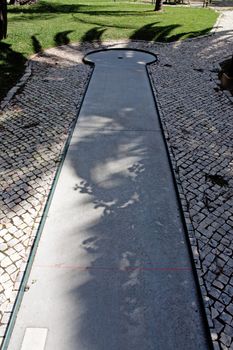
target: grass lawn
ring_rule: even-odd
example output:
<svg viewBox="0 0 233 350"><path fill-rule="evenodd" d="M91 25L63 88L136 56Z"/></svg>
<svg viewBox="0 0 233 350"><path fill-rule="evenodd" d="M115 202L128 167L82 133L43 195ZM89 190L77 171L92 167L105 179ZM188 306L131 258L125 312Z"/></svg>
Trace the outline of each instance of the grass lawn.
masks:
<svg viewBox="0 0 233 350"><path fill-rule="evenodd" d="M212 27L216 20L218 15L210 9L169 6L163 8L163 13L153 12L154 5L114 1L110 0L104 2L99 0L50 0L48 1L39 1L36 5L26 6L8 6L8 38L0 43L0 99L4 95L22 73L24 63L28 56L43 49L75 41L85 41L127 38L167 42L196 36L207 33Z"/></svg>

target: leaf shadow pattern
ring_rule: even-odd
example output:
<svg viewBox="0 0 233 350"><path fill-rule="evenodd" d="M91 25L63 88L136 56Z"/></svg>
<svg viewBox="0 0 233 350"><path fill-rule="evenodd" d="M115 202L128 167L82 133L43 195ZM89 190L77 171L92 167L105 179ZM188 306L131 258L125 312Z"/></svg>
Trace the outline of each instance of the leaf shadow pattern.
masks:
<svg viewBox="0 0 233 350"><path fill-rule="evenodd" d="M154 135L135 131L118 132L114 130L111 115L98 114L98 118L103 118L108 131L98 127L85 129L81 127L79 137L75 137L70 148L68 159L69 166L72 170L72 181L68 181L77 194L77 203L82 203L83 210L77 205L72 206L77 219L72 229L67 231L67 240L77 248L69 255L83 271L80 280L77 274L74 283L64 292L69 300L75 300L83 306L82 316L77 315L77 333L70 332L74 343L82 342L84 348L103 349L129 349L138 347L142 350L154 349L155 345L167 338L167 312L177 312L180 304L188 315L192 308L185 306L183 292L189 285L190 270L172 273L168 268L178 266L176 249L184 244L176 241L173 230L168 242L173 248L168 260L167 253L161 254L166 235L161 234L165 226L163 216L156 191L156 183L161 167L157 166L152 155L155 151L150 142ZM177 285L180 291L169 296L169 303L164 303L163 296L172 289L170 283ZM173 329L177 336L183 332L178 320ZM172 216L172 204L166 201L167 218ZM161 183L161 191L165 190L168 176L166 172ZM167 339L167 348L172 349L174 345L174 338ZM122 118L121 126L125 131L127 126ZM66 243L63 249L68 249L70 243ZM186 317L190 328L190 318ZM66 275L63 282L67 285Z"/></svg>

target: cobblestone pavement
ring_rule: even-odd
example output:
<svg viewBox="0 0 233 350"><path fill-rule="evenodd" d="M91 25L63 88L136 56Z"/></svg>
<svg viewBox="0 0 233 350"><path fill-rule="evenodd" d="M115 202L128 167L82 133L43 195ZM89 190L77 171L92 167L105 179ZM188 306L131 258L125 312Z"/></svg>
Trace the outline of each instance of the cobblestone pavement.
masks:
<svg viewBox="0 0 233 350"><path fill-rule="evenodd" d="M0 251L1 271L0 304L1 318L0 335L3 339L15 299L44 208L65 143L80 106L83 95L91 73L91 68L83 64L81 59L85 53L96 48L117 47L139 48L149 50L157 54L160 60L149 67L149 72L158 105L187 226L194 259L210 328L214 349L233 349L233 155L233 98L218 87L217 82L218 63L229 57L233 50L233 11L225 11L222 16L215 34L196 39L167 44L157 44L142 42L112 42L89 44L76 44L48 50L43 55L34 57L31 62L31 74L0 114L1 150L1 190L2 198Z"/></svg>

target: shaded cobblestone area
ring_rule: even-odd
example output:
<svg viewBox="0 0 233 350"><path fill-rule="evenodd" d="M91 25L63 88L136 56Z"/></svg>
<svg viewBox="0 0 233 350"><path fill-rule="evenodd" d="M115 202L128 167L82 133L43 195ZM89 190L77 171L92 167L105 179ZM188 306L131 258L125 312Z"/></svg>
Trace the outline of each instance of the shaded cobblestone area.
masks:
<svg viewBox="0 0 233 350"><path fill-rule="evenodd" d="M91 72L91 68L82 64L81 57L87 52L96 48L121 47L146 49L158 54L159 62L149 66L149 72L156 97L180 195L209 324L215 349L233 349L233 176L233 147L232 143L233 125L233 104L229 97L217 87L215 80L219 63L233 51L233 33L229 24L229 13L219 21L221 26L214 35L192 40L168 44L155 44L143 42L130 42L73 45L49 50L42 56L35 57L32 61L32 76L1 113L1 190L2 198L0 254L1 268L0 307L1 315L0 337L3 337L22 276L37 230L56 170L60 161L63 148L80 106L81 100Z"/></svg>

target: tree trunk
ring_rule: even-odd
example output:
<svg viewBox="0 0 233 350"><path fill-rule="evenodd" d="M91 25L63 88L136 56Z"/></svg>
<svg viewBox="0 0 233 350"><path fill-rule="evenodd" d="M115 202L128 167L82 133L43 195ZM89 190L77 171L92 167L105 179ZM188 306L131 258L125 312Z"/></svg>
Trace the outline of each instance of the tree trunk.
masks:
<svg viewBox="0 0 233 350"><path fill-rule="evenodd" d="M160 11L162 8L162 0L156 0L155 3L155 7L154 11Z"/></svg>
<svg viewBox="0 0 233 350"><path fill-rule="evenodd" d="M4 39L6 38L7 30L7 4L6 0L0 0L0 40Z"/></svg>

